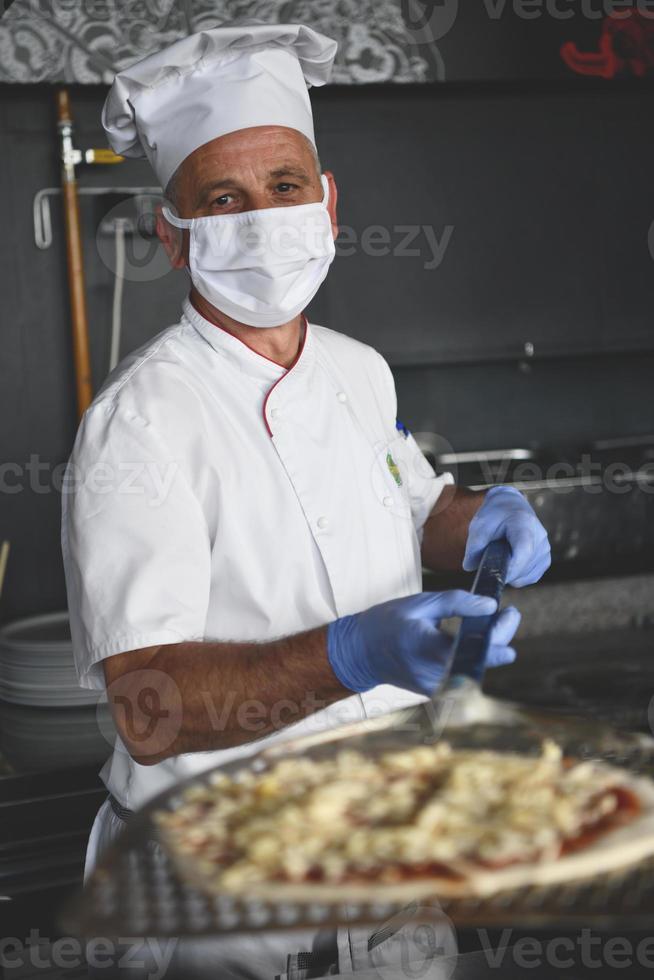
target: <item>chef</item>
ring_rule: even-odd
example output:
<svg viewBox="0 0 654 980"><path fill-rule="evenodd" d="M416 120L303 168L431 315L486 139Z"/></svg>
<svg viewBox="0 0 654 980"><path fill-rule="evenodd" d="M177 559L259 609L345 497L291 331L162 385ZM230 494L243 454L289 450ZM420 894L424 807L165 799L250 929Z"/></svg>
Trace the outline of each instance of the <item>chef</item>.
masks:
<svg viewBox="0 0 654 980"><path fill-rule="evenodd" d="M345 335L351 324L314 325L302 313L328 273L335 252L337 187L333 173L319 169L308 86L327 83L336 51L336 42L302 25L217 27L186 38L117 74L104 106L103 123L114 151L129 157L147 156L166 194L157 232L173 266L191 277L180 320L128 358L111 374L82 420L69 464L64 503L62 538L74 650L81 686L107 691L120 738L101 774L109 794L94 823L88 847L87 874L139 807L157 793L191 774L252 752L271 741L374 716L422 700L439 685L452 647L440 624L443 618L492 614L495 602L461 591L421 593L421 568L474 570L487 543L505 535L512 547L509 581L518 587L538 581L551 562L547 534L522 494L508 487L477 493L453 486L451 476L436 477L410 434L396 420L396 396L390 368L376 350ZM496 620L489 663L510 663L518 613L508 608Z"/></svg>

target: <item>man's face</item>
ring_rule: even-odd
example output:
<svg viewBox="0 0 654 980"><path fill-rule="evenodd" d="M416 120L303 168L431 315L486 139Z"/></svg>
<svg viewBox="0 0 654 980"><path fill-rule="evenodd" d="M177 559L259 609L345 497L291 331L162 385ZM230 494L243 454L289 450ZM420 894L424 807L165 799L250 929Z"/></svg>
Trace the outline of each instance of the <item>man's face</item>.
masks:
<svg viewBox="0 0 654 980"><path fill-rule="evenodd" d="M174 186L176 210L181 217L188 218L227 214L274 207L290 206L318 202L324 197L313 147L304 135L290 128L271 126L240 130L220 137L201 146L185 159L178 170ZM182 267L188 262L188 231L181 235L160 217L157 231L174 267ZM335 238L338 232L335 213L336 191L333 177L328 171L327 176L330 186L330 210Z"/></svg>
<svg viewBox="0 0 654 980"><path fill-rule="evenodd" d="M256 127L227 134L199 147L182 163L176 183L176 202L180 215L187 218L314 202L322 199L322 189L314 155L309 141L296 130L279 127Z"/></svg>

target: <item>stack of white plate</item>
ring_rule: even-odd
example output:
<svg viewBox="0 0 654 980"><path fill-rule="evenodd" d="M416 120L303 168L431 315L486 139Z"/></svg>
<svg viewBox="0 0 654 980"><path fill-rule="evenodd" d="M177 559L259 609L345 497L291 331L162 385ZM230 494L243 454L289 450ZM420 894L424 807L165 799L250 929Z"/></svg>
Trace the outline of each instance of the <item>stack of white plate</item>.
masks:
<svg viewBox="0 0 654 980"><path fill-rule="evenodd" d="M113 748L115 734L108 704L102 702L96 707L88 705L59 708L55 707L45 708L4 703L0 705L0 745L2 753L12 770L19 773L57 768L65 768L103 762Z"/></svg>
<svg viewBox="0 0 654 980"><path fill-rule="evenodd" d="M0 629L0 696L3 700L17 704L45 707L69 707L97 703L100 693L80 688L74 665L68 615L65 611L31 617L13 622Z"/></svg>

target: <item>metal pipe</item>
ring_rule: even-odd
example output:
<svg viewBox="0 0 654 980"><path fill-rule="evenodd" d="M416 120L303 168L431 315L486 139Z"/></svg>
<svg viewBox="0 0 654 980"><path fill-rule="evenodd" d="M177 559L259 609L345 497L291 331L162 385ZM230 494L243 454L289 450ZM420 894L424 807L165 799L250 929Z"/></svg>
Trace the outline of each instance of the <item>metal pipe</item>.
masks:
<svg viewBox="0 0 654 980"><path fill-rule="evenodd" d="M78 418L82 415L91 402L93 394L90 363L88 323L85 288L80 215L75 170L76 154L80 152L74 150L72 138L73 130L69 96L66 88L57 91L57 114L61 156L61 176L66 235L68 278L72 324L72 335Z"/></svg>

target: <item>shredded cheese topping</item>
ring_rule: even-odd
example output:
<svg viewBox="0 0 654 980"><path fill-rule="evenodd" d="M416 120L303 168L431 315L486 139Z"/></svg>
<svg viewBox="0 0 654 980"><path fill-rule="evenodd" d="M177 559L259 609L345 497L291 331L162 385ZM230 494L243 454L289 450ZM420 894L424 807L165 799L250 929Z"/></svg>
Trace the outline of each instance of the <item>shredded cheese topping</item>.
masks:
<svg viewBox="0 0 654 980"><path fill-rule="evenodd" d="M555 742L546 741L539 757L475 750L455 750L447 743L389 752L375 759L345 748L332 759L286 758L260 774L247 769L234 776L216 772L208 784L188 790L179 809L156 814L165 839L180 857L193 858L199 869L226 890L241 890L249 884L275 881L298 882L314 880L336 883L356 880L397 881L410 874L449 873L462 876L472 867L499 867L515 862L556 860L564 844L615 812L619 803L611 789L617 786L615 773L593 762L567 762Z"/></svg>

